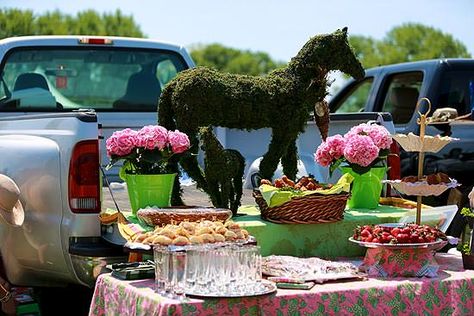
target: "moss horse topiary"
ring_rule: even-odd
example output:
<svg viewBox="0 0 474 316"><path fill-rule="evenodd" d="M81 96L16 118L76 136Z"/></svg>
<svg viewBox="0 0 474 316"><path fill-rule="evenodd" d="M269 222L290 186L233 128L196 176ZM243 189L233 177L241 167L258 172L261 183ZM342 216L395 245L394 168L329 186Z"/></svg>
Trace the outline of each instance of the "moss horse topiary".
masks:
<svg viewBox="0 0 474 316"><path fill-rule="evenodd" d="M346 27L333 33L315 36L308 41L286 67L275 70L263 77L222 73L215 70L203 67L186 70L180 73L166 85L161 95L158 110L159 123L169 129L178 129L190 136L191 151L197 154L199 149L198 128L211 125L246 130L272 128L272 139L259 167L259 172L262 178L271 179L281 159L284 174L293 180L297 175L297 154L296 139L303 130L316 104L321 104L327 94L328 80L327 75L330 70L339 70L357 79L363 78L364 70L348 43ZM203 173L198 164L197 156L193 155L181 160L182 167L196 182L198 187L206 188L206 181ZM317 120L318 128L329 123L329 118L326 114L325 120ZM175 197L172 202L176 203L180 200Z"/></svg>
<svg viewBox="0 0 474 316"><path fill-rule="evenodd" d="M200 128L199 133L202 145L201 147L205 154L204 159L204 174L207 186L205 189L206 193L210 196L212 204L216 207L227 208L232 210L234 216L237 212L242 195L243 185L242 181L245 167L245 159L238 150L224 148L214 134L211 127Z"/></svg>

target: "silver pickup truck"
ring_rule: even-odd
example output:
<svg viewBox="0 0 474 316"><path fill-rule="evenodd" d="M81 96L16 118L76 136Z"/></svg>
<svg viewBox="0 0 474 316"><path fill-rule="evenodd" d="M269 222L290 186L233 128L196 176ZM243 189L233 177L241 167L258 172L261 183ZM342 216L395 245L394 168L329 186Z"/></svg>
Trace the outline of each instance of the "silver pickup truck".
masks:
<svg viewBox="0 0 474 316"><path fill-rule="evenodd" d="M14 179L21 189L21 200L25 208L25 222L21 228L13 228L0 221L0 252L8 279L15 285L34 286L62 286L68 284L94 285L95 278L107 262L127 260L122 247L108 242L103 238L98 218L102 205L102 181L99 171L99 164L105 165L109 162L105 150L105 139L113 132L127 127L137 129L145 125L157 124L157 104L162 87L180 71L195 66L184 47L152 40L112 37L65 36L35 36L0 39L0 146L2 153L0 160L0 171ZM119 171L112 169L107 176L113 181Z"/></svg>

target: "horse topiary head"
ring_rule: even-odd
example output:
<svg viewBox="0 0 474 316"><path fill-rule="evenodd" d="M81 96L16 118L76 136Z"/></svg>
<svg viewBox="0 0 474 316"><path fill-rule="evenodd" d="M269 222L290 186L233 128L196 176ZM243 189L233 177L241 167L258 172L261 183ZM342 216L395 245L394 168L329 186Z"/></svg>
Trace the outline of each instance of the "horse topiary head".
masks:
<svg viewBox="0 0 474 316"><path fill-rule="evenodd" d="M364 69L352 49L348 41L347 34L347 26L341 30L337 30L333 33L314 36L306 43L298 53L290 62L290 67L303 68L316 71L323 70L332 70L337 69L351 76L356 79L362 79L365 74Z"/></svg>

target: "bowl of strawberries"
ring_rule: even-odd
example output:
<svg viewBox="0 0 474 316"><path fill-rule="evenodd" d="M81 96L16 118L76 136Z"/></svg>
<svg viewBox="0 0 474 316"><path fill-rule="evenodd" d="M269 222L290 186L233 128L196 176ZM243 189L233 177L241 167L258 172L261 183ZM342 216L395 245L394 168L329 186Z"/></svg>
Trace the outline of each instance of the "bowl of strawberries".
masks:
<svg viewBox="0 0 474 316"><path fill-rule="evenodd" d="M437 272L439 267L434 257L435 252L447 244L447 237L442 231L435 227L425 225L396 223L392 224L366 225L356 227L353 235L348 240L367 249L361 269L366 272L369 276L382 277L423 277L421 276L433 277L437 276Z"/></svg>
<svg viewBox="0 0 474 316"><path fill-rule="evenodd" d="M447 236L440 230L438 228L427 225L420 225L412 223L408 224L398 223L389 224L367 225L355 227L353 236L349 238L350 241L362 246L369 248L376 248L381 247L394 249L411 248L423 248L438 249L443 247L447 242Z"/></svg>

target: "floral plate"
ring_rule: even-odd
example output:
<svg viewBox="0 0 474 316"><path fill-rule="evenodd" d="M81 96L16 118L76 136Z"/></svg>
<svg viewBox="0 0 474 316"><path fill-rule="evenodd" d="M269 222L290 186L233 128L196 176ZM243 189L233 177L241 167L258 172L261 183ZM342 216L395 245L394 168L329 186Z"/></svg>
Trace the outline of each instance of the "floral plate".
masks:
<svg viewBox="0 0 474 316"><path fill-rule="evenodd" d="M352 236L348 240L359 245L363 247L370 248L376 248L399 249L425 249L436 250L440 249L446 245L448 241L440 239L434 242L428 243L408 243L398 244L380 243L366 242L355 240Z"/></svg>

